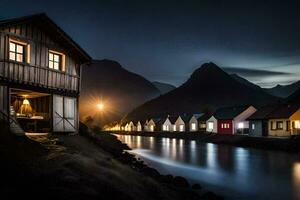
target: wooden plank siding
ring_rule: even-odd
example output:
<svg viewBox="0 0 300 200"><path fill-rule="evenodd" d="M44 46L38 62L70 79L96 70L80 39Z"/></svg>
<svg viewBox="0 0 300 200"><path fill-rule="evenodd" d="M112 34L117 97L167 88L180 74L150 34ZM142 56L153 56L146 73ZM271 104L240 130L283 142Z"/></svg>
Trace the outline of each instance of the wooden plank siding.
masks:
<svg viewBox="0 0 300 200"><path fill-rule="evenodd" d="M80 64L77 64L76 59L69 54L67 50L54 41L44 32L37 27L28 23L23 24L13 25L0 29L0 80L10 83L25 85L24 84L50 89L54 91L57 90L61 90L72 93L79 93L80 87ZM30 63L20 62L9 60L9 39L19 40L30 45ZM63 53L65 56L65 72L48 68L48 54L49 50L54 50Z"/></svg>

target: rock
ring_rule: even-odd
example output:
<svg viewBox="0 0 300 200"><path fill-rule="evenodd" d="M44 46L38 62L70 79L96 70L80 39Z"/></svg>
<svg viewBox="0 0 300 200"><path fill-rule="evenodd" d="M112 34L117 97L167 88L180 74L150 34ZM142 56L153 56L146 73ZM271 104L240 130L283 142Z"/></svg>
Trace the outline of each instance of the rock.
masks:
<svg viewBox="0 0 300 200"><path fill-rule="evenodd" d="M216 193L211 192L207 192L202 195L202 199L207 200L221 200L224 199L220 197L215 194Z"/></svg>
<svg viewBox="0 0 300 200"><path fill-rule="evenodd" d="M184 188L188 188L190 186L187 180L184 178L180 176L176 176L173 180L173 184L175 187Z"/></svg>
<svg viewBox="0 0 300 200"><path fill-rule="evenodd" d="M173 181L174 177L171 175L165 175L161 176L160 180L162 183L171 184Z"/></svg>
<svg viewBox="0 0 300 200"><path fill-rule="evenodd" d="M200 184L193 184L192 187L192 189L199 190L203 189L202 188Z"/></svg>
<svg viewBox="0 0 300 200"><path fill-rule="evenodd" d="M159 178L161 176L159 172L155 169L148 167L144 167L146 168L141 169L141 172L147 176L154 178Z"/></svg>

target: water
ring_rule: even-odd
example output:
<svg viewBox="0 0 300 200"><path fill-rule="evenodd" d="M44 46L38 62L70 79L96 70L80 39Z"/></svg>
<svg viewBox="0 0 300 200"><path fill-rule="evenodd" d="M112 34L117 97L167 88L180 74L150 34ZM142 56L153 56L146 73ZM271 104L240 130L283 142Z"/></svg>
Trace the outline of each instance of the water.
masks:
<svg viewBox="0 0 300 200"><path fill-rule="evenodd" d="M141 158L149 165L157 169L163 174L170 174L184 176L192 183L200 183L207 189L222 195L227 199L278 199L282 200L289 199L300 199L300 154L294 154L276 151L268 151L256 149L236 147L224 145L218 145L210 143L203 143L193 140L174 139L123 135L118 135L119 140L127 144L134 150L130 151Z"/></svg>

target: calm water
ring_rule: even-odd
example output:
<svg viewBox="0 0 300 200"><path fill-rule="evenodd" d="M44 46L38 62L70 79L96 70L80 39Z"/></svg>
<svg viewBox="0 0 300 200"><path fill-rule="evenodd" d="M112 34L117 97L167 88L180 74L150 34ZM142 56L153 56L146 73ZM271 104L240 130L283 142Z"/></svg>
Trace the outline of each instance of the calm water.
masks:
<svg viewBox="0 0 300 200"><path fill-rule="evenodd" d="M227 199L300 199L300 154L289 154L284 152L268 151L222 145L218 145L209 143L201 143L194 140L173 139L137 136L130 136L118 135L119 139L133 149L132 152L142 159L149 165L156 168L163 174L170 174L183 176L193 183L202 183L205 188L223 195Z"/></svg>

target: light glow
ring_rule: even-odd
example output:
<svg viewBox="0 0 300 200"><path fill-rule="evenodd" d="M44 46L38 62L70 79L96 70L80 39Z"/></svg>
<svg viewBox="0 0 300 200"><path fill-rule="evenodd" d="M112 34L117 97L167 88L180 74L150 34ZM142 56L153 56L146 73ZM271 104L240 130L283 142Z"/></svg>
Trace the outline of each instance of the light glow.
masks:
<svg viewBox="0 0 300 200"><path fill-rule="evenodd" d="M99 110L103 110L104 108L104 104L100 103L96 105L98 106L97 107Z"/></svg>

